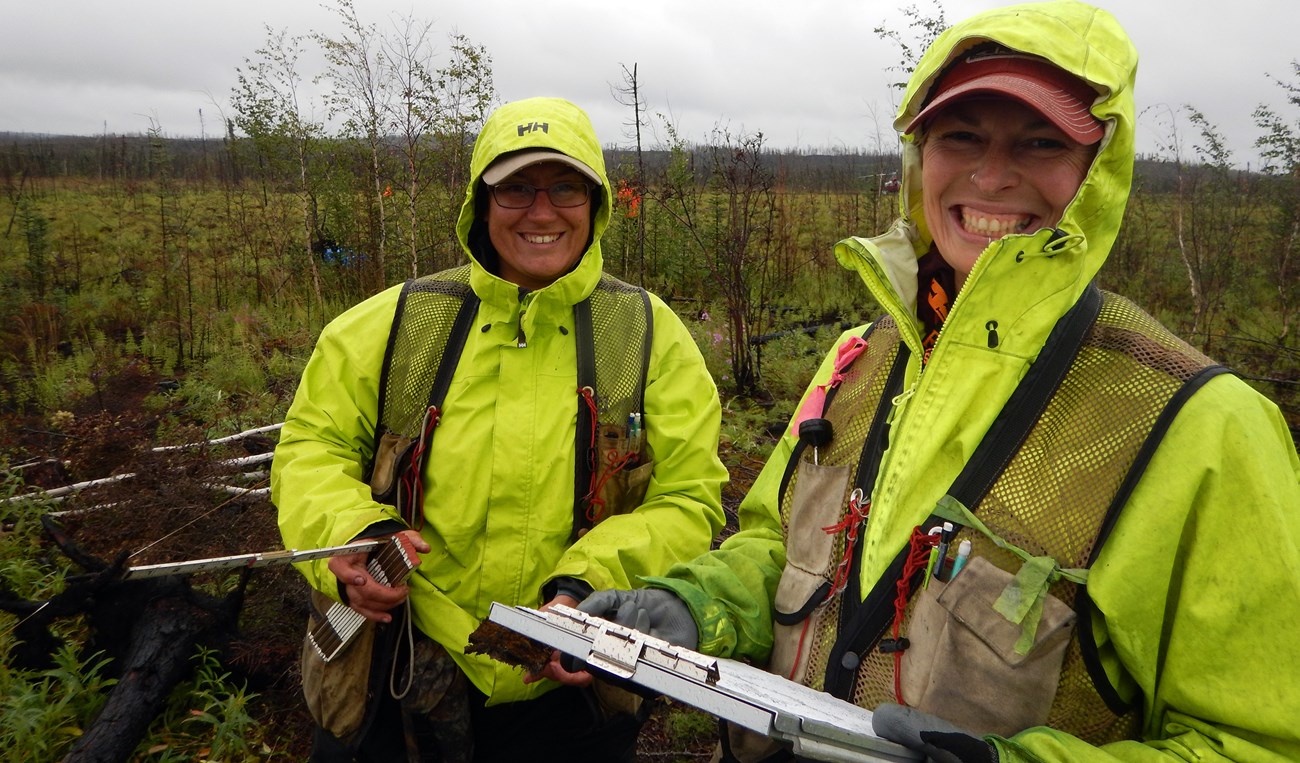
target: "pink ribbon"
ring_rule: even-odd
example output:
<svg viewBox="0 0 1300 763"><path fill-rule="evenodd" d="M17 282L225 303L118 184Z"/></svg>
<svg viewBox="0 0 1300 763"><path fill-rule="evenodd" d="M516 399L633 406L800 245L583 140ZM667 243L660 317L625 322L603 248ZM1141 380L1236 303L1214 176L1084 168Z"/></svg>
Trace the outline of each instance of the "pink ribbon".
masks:
<svg viewBox="0 0 1300 763"><path fill-rule="evenodd" d="M800 409L792 419L790 433L797 436L800 423L806 420L821 417L825 404L826 396L829 390L838 387L843 381L848 369L867 347L867 341L859 336L854 336L842 343L838 348L832 374L827 383L818 386L808 395Z"/></svg>

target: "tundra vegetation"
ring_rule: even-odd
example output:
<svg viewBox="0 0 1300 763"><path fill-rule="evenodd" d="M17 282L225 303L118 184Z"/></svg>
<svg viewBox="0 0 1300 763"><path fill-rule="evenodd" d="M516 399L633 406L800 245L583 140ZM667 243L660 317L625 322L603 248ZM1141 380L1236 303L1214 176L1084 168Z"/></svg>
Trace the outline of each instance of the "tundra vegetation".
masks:
<svg viewBox="0 0 1300 763"><path fill-rule="evenodd" d="M167 588L131 588L114 576L122 566L275 549L274 509L265 499L265 463L239 471L274 446L274 432L186 450L160 450L276 423L283 416L319 328L342 310L387 285L464 261L454 235L475 131L496 102L490 53L462 35L437 36L431 25L401 18L383 31L361 20L350 0L338 0L338 30L298 36L268 28L264 44L237 69L218 137L172 138L156 123L145 135L0 137L0 466L0 746L30 761L302 760L306 725L295 673L307 597L291 569L201 575ZM898 152L882 141L870 151L773 148L760 131L738 133L721 123L697 144L646 103L634 63L611 90L629 114L622 147L606 149L617 203L603 246L607 270L664 296L690 327L724 396L723 454L733 477L724 497L731 516L823 353L843 328L870 320L879 310L830 253L837 238L881 231L897 212ZM1300 427L1300 288L1300 61L1274 79L1284 100L1255 111L1261 165L1243 169L1207 115L1190 106L1160 114L1167 136L1156 155L1141 158L1123 232L1100 278L1280 403L1294 434ZM142 648L133 621L173 628L180 662L160 690L133 695L146 717L124 748L105 754L103 719L136 675L122 666ZM713 724L667 705L646 731L643 750L692 760L706 754ZM302 72L300 60L310 45L324 53L325 72ZM60 495L36 491L113 476L134 475ZM914 31L925 37L943 25L913 7ZM303 84L314 79L327 85L325 104L308 103ZM163 598L185 604L179 621L149 608Z"/></svg>

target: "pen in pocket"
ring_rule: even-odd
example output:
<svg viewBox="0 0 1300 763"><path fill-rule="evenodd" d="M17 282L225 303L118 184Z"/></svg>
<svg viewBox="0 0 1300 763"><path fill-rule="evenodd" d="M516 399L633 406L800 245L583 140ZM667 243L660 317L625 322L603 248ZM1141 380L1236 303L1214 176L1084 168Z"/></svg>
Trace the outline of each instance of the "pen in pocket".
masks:
<svg viewBox="0 0 1300 763"><path fill-rule="evenodd" d="M949 577L950 582L955 579L967 562L971 552L972 544L969 539L965 539L960 542L955 560L952 567Z"/></svg>
<svg viewBox="0 0 1300 763"><path fill-rule="evenodd" d="M954 534L954 526L952 522L945 521L940 532L940 539L937 549L937 556L933 570L933 575L943 579L942 574L951 540Z"/></svg>
<svg viewBox="0 0 1300 763"><path fill-rule="evenodd" d="M934 573L938 549L935 547L931 547L926 568L924 577L923 588L928 588L928 585Z"/></svg>

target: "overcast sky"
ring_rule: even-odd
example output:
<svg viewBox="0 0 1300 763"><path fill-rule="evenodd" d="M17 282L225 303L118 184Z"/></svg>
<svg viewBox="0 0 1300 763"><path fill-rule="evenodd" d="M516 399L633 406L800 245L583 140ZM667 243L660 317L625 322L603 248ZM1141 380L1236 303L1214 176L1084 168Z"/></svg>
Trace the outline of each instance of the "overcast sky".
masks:
<svg viewBox="0 0 1300 763"><path fill-rule="evenodd" d="M887 84L897 79L898 49L871 31L881 25L907 32L900 9L913 0L450 0L354 0L362 19L391 34L396 20L407 17L432 23L439 44L454 30L489 50L497 93L505 101L541 94L567 97L587 109L604 144L630 145L623 125L631 113L610 95L624 65L636 64L649 113L668 116L687 140L702 141L716 124L738 134L762 131L770 147L873 149L894 144L891 122L897 95ZM314 0L112 0L50 0L42 3L5 0L3 42L0 46L0 130L60 134L143 133L154 123L170 136L217 135L237 70L267 39L266 26L294 34L342 32L334 14ZM1179 109L1190 103L1226 136L1237 163L1257 165L1252 111L1263 102L1283 112L1293 124L1300 118L1268 75L1295 82L1291 61L1300 57L1297 0L1113 0L1107 5L1133 37L1141 58L1138 77L1139 151L1154 154L1180 134L1185 158L1193 158L1194 132ZM994 0L942 0L948 23L1002 3ZM323 69L318 59L304 58L299 67L308 78ZM927 15L936 7L934 0L915 0Z"/></svg>

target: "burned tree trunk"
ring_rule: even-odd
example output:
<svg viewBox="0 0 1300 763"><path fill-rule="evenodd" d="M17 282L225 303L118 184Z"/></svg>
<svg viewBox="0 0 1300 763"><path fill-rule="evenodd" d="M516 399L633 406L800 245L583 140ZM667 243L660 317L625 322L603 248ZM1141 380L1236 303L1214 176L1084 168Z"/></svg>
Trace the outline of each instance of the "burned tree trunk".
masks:
<svg viewBox="0 0 1300 763"><path fill-rule="evenodd" d="M0 608L24 618L16 632L25 645L14 661L36 667L47 663L58 643L49 626L56 618L85 614L92 635L85 646L87 653L101 652L111 659L108 674L118 679L103 707L65 759L65 763L120 763L129 759L174 688L192 672L191 658L197 644L224 643L234 633L249 573L245 570L235 591L221 600L195 591L185 577L170 577L141 580L122 580L122 559L111 566L84 553L52 522L45 526L54 541L68 557L99 571L70 580L66 590L46 602L21 601L10 597L0 598Z"/></svg>
<svg viewBox="0 0 1300 763"><path fill-rule="evenodd" d="M24 618L16 633L22 644L13 654L15 663L33 669L49 664L52 651L59 645L49 626L56 618L86 613L93 636L86 646L87 653L102 652L111 659L108 670L117 680L102 709L67 756L64 763L117 763L127 761L174 689L192 670L190 658L198 643L223 642L234 629L242 601L243 581L236 592L220 601L195 592L183 578L168 578L156 580L111 582L112 570L76 584L46 603L0 598L0 608Z"/></svg>
<svg viewBox="0 0 1300 763"><path fill-rule="evenodd" d="M38 518L44 534L32 566L44 572L76 567L85 573L63 577L63 590L43 601L15 595L0 576L0 610L18 615L7 664L34 672L50 672L65 638L76 639L83 663L103 664L98 676L112 681L94 718L78 718L85 733L75 740L60 738L59 749L71 763L129 761L156 725L180 685L195 673L194 656L202 649L212 652L230 677L268 698L265 712L309 739L310 719L299 703L296 668L306 614L306 582L289 566L257 571L255 594L244 597L253 572L245 568L232 594L227 571L165 577L133 577L127 570L181 560L206 559L277 549L281 545L274 508L267 500L265 466L273 443L252 437L273 426L193 445L154 447L143 439L130 449L122 448L128 432L148 430L130 415L103 415L79 417L69 428L68 449L59 453L60 462L74 465L69 474L83 481L65 489L42 486L37 496L17 496L0 504L0 511L28 521ZM85 629L63 627L73 617L84 620ZM167 718L184 726L187 720Z"/></svg>
<svg viewBox="0 0 1300 763"><path fill-rule="evenodd" d="M176 686L193 670L190 658L198 642L220 632L233 630L244 586L225 600L215 600L194 592L183 578L169 578L156 581L126 582L109 590L94 615L93 621L117 620L114 624L131 623L126 643L100 644L120 666L119 678L101 711L63 763L117 763L127 760Z"/></svg>

